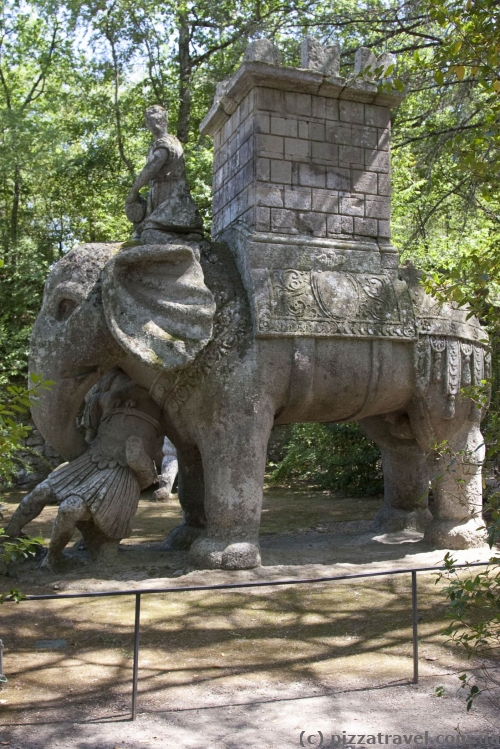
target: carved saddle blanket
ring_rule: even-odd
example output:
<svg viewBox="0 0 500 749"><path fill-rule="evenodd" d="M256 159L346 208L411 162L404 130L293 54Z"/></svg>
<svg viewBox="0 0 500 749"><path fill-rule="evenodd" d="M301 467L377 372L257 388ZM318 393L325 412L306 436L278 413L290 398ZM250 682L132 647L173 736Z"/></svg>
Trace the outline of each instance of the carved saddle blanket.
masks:
<svg viewBox="0 0 500 749"><path fill-rule="evenodd" d="M406 283L388 274L351 273L343 271L323 271L319 270L301 271L293 269L271 270L252 270L254 285L254 305L256 333L259 337L286 336L392 338L414 340L417 336L417 327L411 297Z"/></svg>
<svg viewBox="0 0 500 749"><path fill-rule="evenodd" d="M373 273L315 269L303 270L289 268L268 270L251 268L252 287L250 294L256 337L336 338L395 339L408 341L415 345L415 369L417 392L424 396L431 382L441 382L446 399L445 418L454 418L455 402L461 387L480 384L491 376L491 360L486 333L465 307L440 302L426 294L418 282L410 285L393 271Z"/></svg>

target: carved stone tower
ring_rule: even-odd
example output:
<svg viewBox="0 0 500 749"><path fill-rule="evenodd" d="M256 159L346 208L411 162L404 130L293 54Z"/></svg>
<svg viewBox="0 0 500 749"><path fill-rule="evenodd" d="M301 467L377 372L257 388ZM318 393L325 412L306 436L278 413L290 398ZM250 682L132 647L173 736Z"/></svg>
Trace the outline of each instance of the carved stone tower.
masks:
<svg viewBox="0 0 500 749"><path fill-rule="evenodd" d="M324 48L312 39L303 45L303 69L279 66L277 54L269 41L261 40L250 47L240 68L219 88L214 104L201 124L201 132L214 137L213 214L213 237L230 243L251 298L257 334L326 335L343 333L334 323L348 314L350 321L361 323L366 316L360 306L359 274L372 274L366 293L373 302L377 296L392 308L373 322L367 335L391 335L390 325L401 327L396 337L413 337L415 333L409 304L399 304L397 275L398 255L390 240L390 108L402 102L399 95L379 93L376 84L358 75L350 81L338 77L340 53L339 46ZM310 286L311 310L294 318L290 306L293 284ZM389 60L375 59L371 52L359 49L354 72L361 73ZM306 277L290 279L289 271L305 274L328 271L330 276ZM359 324L346 336L363 334ZM309 305L303 298L299 306Z"/></svg>

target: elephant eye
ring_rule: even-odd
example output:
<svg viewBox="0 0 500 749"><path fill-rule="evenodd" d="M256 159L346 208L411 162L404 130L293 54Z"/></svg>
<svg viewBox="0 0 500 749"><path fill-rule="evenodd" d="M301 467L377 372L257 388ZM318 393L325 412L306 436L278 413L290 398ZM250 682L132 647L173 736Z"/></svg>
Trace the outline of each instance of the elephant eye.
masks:
<svg viewBox="0 0 500 749"><path fill-rule="evenodd" d="M76 301L72 299L68 298L64 298L59 302L56 313L56 319L59 321L66 321L76 309L78 305Z"/></svg>

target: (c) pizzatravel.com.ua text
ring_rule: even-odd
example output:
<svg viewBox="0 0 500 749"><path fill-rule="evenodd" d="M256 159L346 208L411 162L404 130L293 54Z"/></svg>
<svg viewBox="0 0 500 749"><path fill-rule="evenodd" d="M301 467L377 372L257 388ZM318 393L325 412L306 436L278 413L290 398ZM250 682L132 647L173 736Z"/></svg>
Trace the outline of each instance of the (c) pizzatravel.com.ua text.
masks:
<svg viewBox="0 0 500 749"><path fill-rule="evenodd" d="M345 730L340 733L317 731L301 730L298 743L302 747L320 747L324 749L350 749L356 746L362 746L366 747L383 745L388 746L411 746L416 748L420 746L444 747L449 746L477 747L500 746L500 734L466 735L458 732L451 734L435 734L428 731L410 734L351 734Z"/></svg>

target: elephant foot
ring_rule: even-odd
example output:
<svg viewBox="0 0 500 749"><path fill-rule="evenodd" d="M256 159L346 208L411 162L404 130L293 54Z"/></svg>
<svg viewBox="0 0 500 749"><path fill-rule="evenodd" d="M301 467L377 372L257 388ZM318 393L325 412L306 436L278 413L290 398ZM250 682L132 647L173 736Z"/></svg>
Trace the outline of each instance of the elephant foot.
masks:
<svg viewBox="0 0 500 749"><path fill-rule="evenodd" d="M168 487L161 487L153 492L152 499L153 502L165 502L169 500L172 496Z"/></svg>
<svg viewBox="0 0 500 749"><path fill-rule="evenodd" d="M261 565L260 551L258 543L249 541L233 542L210 538L203 534L191 545L190 554L191 560L196 567L202 569L217 569L236 570L251 569Z"/></svg>
<svg viewBox="0 0 500 749"><path fill-rule="evenodd" d="M425 529L424 537L424 541L428 544L438 548L460 550L481 547L486 544L486 532L484 528L484 522L482 518L472 518L466 521L461 521L435 518Z"/></svg>
<svg viewBox="0 0 500 749"><path fill-rule="evenodd" d="M412 511L405 510L387 506L383 506L374 518L374 530L385 533L391 533L409 530L423 532L425 528L432 520L432 515L428 508L418 508Z"/></svg>
<svg viewBox="0 0 500 749"><path fill-rule="evenodd" d="M203 528L193 526L186 524L181 524L170 531L165 540L160 545L160 550L171 551L180 551L189 550L194 541L199 537L203 530Z"/></svg>

